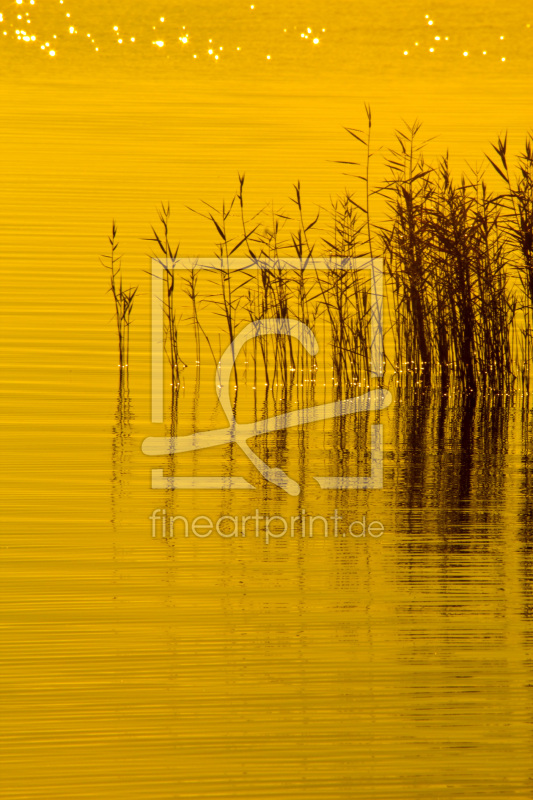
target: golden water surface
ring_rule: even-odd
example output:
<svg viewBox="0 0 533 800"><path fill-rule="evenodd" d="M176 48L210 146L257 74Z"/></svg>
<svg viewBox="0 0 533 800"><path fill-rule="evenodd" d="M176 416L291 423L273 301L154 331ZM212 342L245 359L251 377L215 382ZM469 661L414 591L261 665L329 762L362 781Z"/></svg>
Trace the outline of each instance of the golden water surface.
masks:
<svg viewBox="0 0 533 800"><path fill-rule="evenodd" d="M420 117L431 156L449 150L455 170L480 163L492 140L507 130L515 153L532 123L532 13L527 3L463 2L283 2L95 3L85 0L0 1L0 111L2 320L3 522L2 765L0 795L11 800L234 798L316 798L320 800L530 798L533 792L532 686L533 485L531 420L514 397L473 405L451 396L401 397L382 413L384 457L383 489L337 491L321 489L313 476L370 474L370 420L346 418L279 431L252 445L268 464L282 468L302 487L298 498L263 480L243 453L231 445L172 457L146 457L140 448L145 438L227 426L217 399L213 359L203 344L200 371L188 365L173 413L167 379L164 424L151 422L150 232L160 201L170 201L173 236L183 256L211 256L215 239L213 226L187 209L231 197L243 172L251 211L269 203L292 214L291 185L300 179L308 219L345 186L361 187L336 160L363 160L342 126L365 128L364 102L372 105L374 150L394 143L393 129ZM179 520L172 539L149 519L156 509L184 519L259 516L342 515L345 532L270 538L250 523L245 537L187 535ZM113 312L105 270L99 261L113 218L117 220L126 279L140 286L133 315L129 383L119 382ZM239 421L332 400L329 366L319 358L315 382L278 396L243 365L236 406ZM255 490L151 489L152 468L178 476L241 475ZM206 323L217 357L228 342L223 326L205 306ZM383 536L349 536L348 524L363 520L382 524ZM194 352L189 306L182 297L183 346ZM380 176L379 153L371 167Z"/></svg>

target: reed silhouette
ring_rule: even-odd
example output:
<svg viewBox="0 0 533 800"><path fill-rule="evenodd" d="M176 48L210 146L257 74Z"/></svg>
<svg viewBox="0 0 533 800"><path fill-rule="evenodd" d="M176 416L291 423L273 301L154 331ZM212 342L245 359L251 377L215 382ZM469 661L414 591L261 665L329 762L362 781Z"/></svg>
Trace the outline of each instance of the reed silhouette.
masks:
<svg viewBox="0 0 533 800"><path fill-rule="evenodd" d="M197 211L209 224L216 234L215 255L217 266L207 291L199 280L201 260L195 269L176 273L171 267L177 263L179 244L169 244L170 205L163 205L151 239L157 246L156 256L164 266L165 341L174 387L179 387L181 370L186 366L180 357L179 344L181 318L177 319L176 293L182 290L190 308L183 321L193 326L197 365L204 338L216 363L217 342L207 331L204 314L219 315L230 342L244 323L267 317L298 318L329 343L328 380L340 390L352 385L368 386L370 374L371 285L368 271L337 269L352 259L382 258L384 266L386 381L405 389L433 386L447 393L502 396L517 389L525 399L530 397L530 364L533 353L533 138L528 133L523 152L510 164L506 138L498 139L484 165L502 180L502 191L489 191L483 168L453 177L447 153L430 164L425 157L426 142L420 138L419 121L395 131L395 143L385 151L381 162L385 177L374 183L371 169L377 154L371 145L372 114L366 106L367 130L346 129L356 147L363 148L363 160L337 162L360 169L354 173L358 184L317 211L307 208L300 183L295 183L289 212L269 205L250 215L247 210L244 175L240 175L234 196L218 208L206 202ZM300 385L316 381L317 361L285 336L255 338L245 365L268 384ZM114 265L116 230L113 225L110 261L117 316L127 330L134 296L115 288L119 273ZM234 258L244 259L245 266L235 271L231 263ZM380 218L373 211L378 205L382 210ZM235 386L240 381L235 368Z"/></svg>

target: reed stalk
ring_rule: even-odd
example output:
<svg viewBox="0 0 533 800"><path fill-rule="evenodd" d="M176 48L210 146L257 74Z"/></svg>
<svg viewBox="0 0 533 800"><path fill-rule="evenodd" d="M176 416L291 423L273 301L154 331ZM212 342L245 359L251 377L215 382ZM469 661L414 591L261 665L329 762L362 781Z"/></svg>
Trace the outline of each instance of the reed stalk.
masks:
<svg viewBox="0 0 533 800"><path fill-rule="evenodd" d="M119 369L127 369L129 362L130 326L134 300L139 287L131 287L123 289L122 257L118 252L119 245L116 224L113 220L111 234L108 238L110 251L100 257L101 263L110 271L110 289L114 302L118 345Z"/></svg>

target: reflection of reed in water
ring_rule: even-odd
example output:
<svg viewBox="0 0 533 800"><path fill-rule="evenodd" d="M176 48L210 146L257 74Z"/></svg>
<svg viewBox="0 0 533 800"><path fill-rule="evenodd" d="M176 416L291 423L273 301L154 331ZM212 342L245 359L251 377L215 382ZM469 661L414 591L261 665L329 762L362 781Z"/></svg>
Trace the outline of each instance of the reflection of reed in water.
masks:
<svg viewBox="0 0 533 800"><path fill-rule="evenodd" d="M290 474L288 454L288 431L285 427L266 436L260 436L250 440L249 445L262 461L281 470L286 474ZM286 391L282 392L279 386L277 392L269 391L268 386L263 387L262 400L259 407L259 392L255 391L254 414L256 420L267 419L268 417L286 413L293 410L297 394L294 386L289 385ZM260 491L261 500L267 502L280 495L278 491L271 483L261 480L258 474L254 483Z"/></svg>
<svg viewBox="0 0 533 800"><path fill-rule="evenodd" d="M530 414L523 413L521 420L513 398L486 398L467 396L461 401L427 394L424 400L417 396L401 407L393 417L395 432L393 455L396 478L391 491L395 505L393 526L395 570L405 584L405 601L399 612L405 623L400 629L402 638L416 640L420 653L446 660L450 634L458 624L463 638L459 649L466 657L469 649L477 652L485 640L501 653L509 643L524 635L525 628L508 624L515 613L523 616L526 626L532 615L533 559L533 480ZM434 620L444 616L450 626L435 637ZM494 620L500 620L499 628L490 630Z"/></svg>
<svg viewBox="0 0 533 800"><path fill-rule="evenodd" d="M180 401L182 397L181 386L179 381L175 383L173 374L172 390L170 394L170 398L169 405L170 405L169 424L167 430L167 436L174 437L178 435L179 425L179 417ZM165 507L170 516L174 515L175 511L175 492L170 488L165 489ZM176 454L170 452L167 457L166 469L165 474L171 476L176 474Z"/></svg>
<svg viewBox="0 0 533 800"><path fill-rule="evenodd" d="M518 536L519 542L518 555L522 580L522 615L529 621L533 616L533 420L530 414L523 412L521 419L521 442L522 446L521 469L521 487L522 506L519 511L519 522L520 526Z"/></svg>
<svg viewBox="0 0 533 800"><path fill-rule="evenodd" d="M521 538L530 581L533 581L533 417L523 409L520 422L521 426L521 444L522 448L521 463L521 494L524 499L522 508L519 513L519 517L522 529Z"/></svg>
<svg viewBox="0 0 533 800"><path fill-rule="evenodd" d="M507 398L474 397L467 395L452 401L448 395L424 393L403 404L393 418L393 454L395 465L394 491L398 505L399 528L409 533L402 545L414 554L437 547L444 550L483 547L489 531L503 532L508 489L508 457L512 400Z"/></svg>
<svg viewBox="0 0 533 800"><path fill-rule="evenodd" d="M173 397L182 408L181 416L175 410L166 436L144 439L143 452L148 456L167 456L166 472L157 474L156 481L167 478L160 488L176 489L253 489L263 484L262 478L293 496L300 495L304 483L313 475L321 488L333 488L337 481L343 482L345 488L362 488L380 480L381 461L375 427L372 427L370 471L363 469L362 474L337 475L334 467L331 479L324 473L324 456L327 451L331 452L367 450L366 434L361 448L343 444L352 429L361 430L357 421L333 429L334 439L326 439L329 429L339 423L337 418L372 417L369 413L389 406L391 399L390 393L377 390L343 399L337 387L335 391L336 399L328 403L316 403L316 384L266 386L228 386L226 369L221 392L214 393L212 383L198 380L193 404L182 387ZM294 448L303 428L311 430L304 446ZM201 429L197 431L196 418L202 397ZM292 473L302 473L299 483L284 469L287 463ZM179 426L188 432L179 434Z"/></svg>
<svg viewBox="0 0 533 800"><path fill-rule="evenodd" d="M127 370L120 370L119 375L119 381L114 424L112 428L112 436L111 459L112 463L111 480L111 520L114 527L116 524L120 509L120 503L125 496L130 475L130 469L132 446L132 421L134 417L132 412L129 385L129 376Z"/></svg>

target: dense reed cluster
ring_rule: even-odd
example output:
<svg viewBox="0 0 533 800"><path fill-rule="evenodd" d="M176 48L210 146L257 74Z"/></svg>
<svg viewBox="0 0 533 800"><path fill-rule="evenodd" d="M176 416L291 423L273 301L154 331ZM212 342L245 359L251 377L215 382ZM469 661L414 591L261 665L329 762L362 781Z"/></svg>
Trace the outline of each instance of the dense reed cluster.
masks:
<svg viewBox="0 0 533 800"><path fill-rule="evenodd" d="M220 316L229 343L244 323L266 317L299 318L329 347L329 359L325 365L335 386L368 385L373 315L370 270L338 269L354 259L382 258L385 277L383 294L387 375L401 386L437 386L468 393L503 394L518 388L524 397L530 395L530 365L533 352L533 138L528 134L522 154L509 166L506 139L499 139L485 165L498 174L502 191L490 192L482 170L453 178L447 154L432 164L426 161L418 123L396 132L396 144L384 154L384 178L372 186L372 116L367 107L367 131L346 129L359 148L364 148L363 165L357 173L357 191L349 190L316 213L307 211L299 182L295 185L289 213L266 207L257 213L247 213L242 175L232 199L218 208L205 202L196 212L205 218L215 235L216 268L211 270L211 283L207 292L199 281L200 267L178 273L171 268L178 262L178 245L169 243L169 205L162 207L152 238L163 270L166 348L174 386L179 386L183 363L178 346L192 325L197 363L205 340L216 363L221 351L207 323L210 313ZM288 337L278 336L274 342L258 337L245 361L261 371L266 383L312 380L318 363ZM132 304L120 286L117 318L122 319ZM181 308L186 296L188 309L177 319L177 292ZM235 258L244 259L245 266L234 269Z"/></svg>
<svg viewBox="0 0 533 800"><path fill-rule="evenodd" d="M463 390L504 393L520 378L525 392L529 392L529 356L531 352L530 312L533 307L531 245L533 225L533 162L530 136L526 141L525 153L519 158L519 177L514 184L507 168L505 139L494 146L506 170L506 174L489 158L489 162L507 182L503 193L495 195L489 192L481 174L463 175L457 183L452 179L447 155L435 166L426 166L421 148L416 145L417 126L397 134L398 147L389 153L387 161L390 178L381 191L388 201L388 223L379 231L394 305L395 358L397 362L410 365L414 373L427 383L440 373L440 381L446 385L453 379Z"/></svg>

